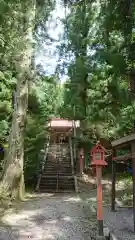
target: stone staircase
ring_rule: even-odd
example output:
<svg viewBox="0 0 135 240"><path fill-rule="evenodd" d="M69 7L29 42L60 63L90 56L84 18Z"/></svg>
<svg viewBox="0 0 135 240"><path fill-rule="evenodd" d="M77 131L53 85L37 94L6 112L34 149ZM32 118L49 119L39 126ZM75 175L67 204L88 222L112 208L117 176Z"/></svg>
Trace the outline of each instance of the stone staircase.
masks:
<svg viewBox="0 0 135 240"><path fill-rule="evenodd" d="M57 192L74 191L75 189L75 183L74 179L72 166L71 161L70 151L69 144L51 144L49 148L45 165L44 170L42 174L39 186L39 191L44 192Z"/></svg>

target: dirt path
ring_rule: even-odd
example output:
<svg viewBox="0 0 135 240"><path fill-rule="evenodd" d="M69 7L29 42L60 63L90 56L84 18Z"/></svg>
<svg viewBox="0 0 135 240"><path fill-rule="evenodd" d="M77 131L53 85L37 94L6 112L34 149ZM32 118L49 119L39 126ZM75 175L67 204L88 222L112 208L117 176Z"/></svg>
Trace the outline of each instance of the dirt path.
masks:
<svg viewBox="0 0 135 240"><path fill-rule="evenodd" d="M39 198L32 199L29 201L21 204L18 209L16 208L8 210L1 219L0 228L0 240L24 240L28 239L39 240L53 240L58 239L64 240L68 239L75 240L95 240L95 228L96 230L95 219L90 216L86 216L84 209L84 204L83 200L79 197L75 195L65 194L67 195L54 195L52 196L44 195Z"/></svg>

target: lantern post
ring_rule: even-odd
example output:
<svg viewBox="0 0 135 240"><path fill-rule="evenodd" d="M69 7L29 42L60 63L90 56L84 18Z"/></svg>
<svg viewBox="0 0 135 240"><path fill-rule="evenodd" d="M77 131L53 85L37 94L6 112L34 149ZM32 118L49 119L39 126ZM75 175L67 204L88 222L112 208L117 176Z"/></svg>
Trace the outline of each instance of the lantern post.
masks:
<svg viewBox="0 0 135 240"><path fill-rule="evenodd" d="M105 160L105 148L98 143L91 149L92 160L91 165L95 167L96 167L96 171L97 189L97 213L98 231L98 238L96 239L106 239L104 238L103 223L103 209L102 200L103 202L102 193L102 167L106 166L107 164Z"/></svg>
<svg viewBox="0 0 135 240"><path fill-rule="evenodd" d="M84 170L84 151L81 147L79 155L80 171L81 176L82 175Z"/></svg>

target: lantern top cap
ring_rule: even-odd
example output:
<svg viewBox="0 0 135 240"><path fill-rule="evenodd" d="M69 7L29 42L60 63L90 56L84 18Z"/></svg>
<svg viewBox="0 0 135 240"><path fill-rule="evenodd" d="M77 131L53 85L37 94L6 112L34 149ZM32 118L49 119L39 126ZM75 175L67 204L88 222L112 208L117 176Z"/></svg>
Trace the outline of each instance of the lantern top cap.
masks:
<svg viewBox="0 0 135 240"><path fill-rule="evenodd" d="M92 147L91 152L102 151L107 152L105 148L98 142L95 146Z"/></svg>

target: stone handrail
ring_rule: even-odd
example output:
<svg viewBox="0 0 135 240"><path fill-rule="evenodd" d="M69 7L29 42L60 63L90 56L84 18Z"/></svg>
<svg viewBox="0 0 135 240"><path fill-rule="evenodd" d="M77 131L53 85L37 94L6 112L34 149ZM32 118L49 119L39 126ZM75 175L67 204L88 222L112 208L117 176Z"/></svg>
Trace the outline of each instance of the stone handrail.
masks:
<svg viewBox="0 0 135 240"><path fill-rule="evenodd" d="M75 191L78 192L78 190L77 177L75 176L74 165L73 152L72 141L70 137L69 139L70 153L71 159L72 173L73 177L74 177Z"/></svg>
<svg viewBox="0 0 135 240"><path fill-rule="evenodd" d="M36 191L38 191L41 179L43 171L44 171L46 161L49 148L49 144L50 142L48 139L47 145L45 147L45 152L44 159L42 163L41 173L40 171L39 176L36 187Z"/></svg>
<svg viewBox="0 0 135 240"><path fill-rule="evenodd" d="M69 140L70 152L71 159L72 173L74 176L74 165L73 154L72 141L70 136Z"/></svg>

